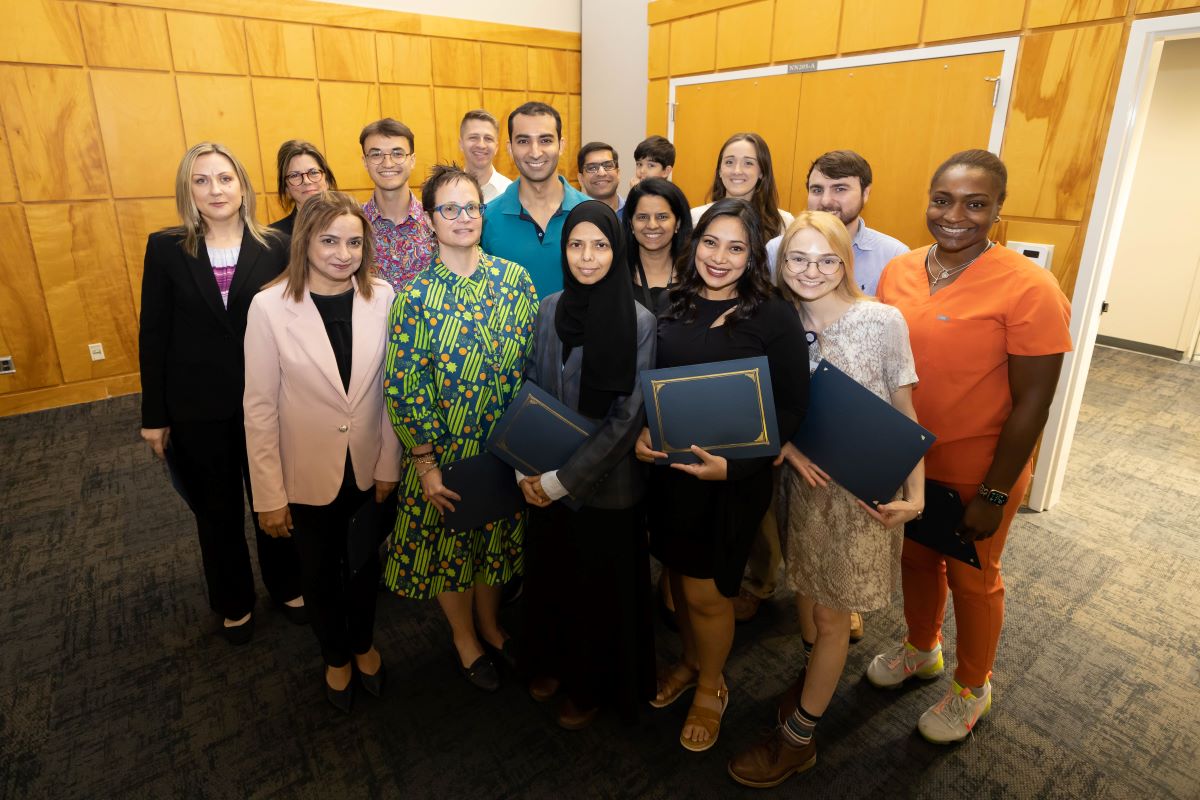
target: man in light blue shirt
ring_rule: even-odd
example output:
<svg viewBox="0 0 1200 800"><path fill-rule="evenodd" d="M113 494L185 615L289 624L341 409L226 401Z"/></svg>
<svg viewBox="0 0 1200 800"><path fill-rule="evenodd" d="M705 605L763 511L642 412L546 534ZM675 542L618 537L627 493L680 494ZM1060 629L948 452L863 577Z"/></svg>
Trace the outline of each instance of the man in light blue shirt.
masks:
<svg viewBox="0 0 1200 800"><path fill-rule="evenodd" d="M848 150L837 150L823 154L813 162L807 179L808 199L807 210L823 210L837 215L845 225L852 238L855 280L866 295L874 296L882 270L892 258L909 251L909 247L892 237L868 227L860 214L868 199L872 182L872 173L868 162L858 153ZM768 254L772 276L775 271L781 235L768 242Z"/></svg>
<svg viewBox="0 0 1200 800"><path fill-rule="evenodd" d="M541 102L528 102L514 110L508 118L509 152L520 174L518 179L486 206L481 246L485 252L520 264L529 272L539 297L543 298L562 289L561 245L562 227L570 210L589 198L569 185L557 172L559 157L565 144L560 114L552 107Z"/></svg>

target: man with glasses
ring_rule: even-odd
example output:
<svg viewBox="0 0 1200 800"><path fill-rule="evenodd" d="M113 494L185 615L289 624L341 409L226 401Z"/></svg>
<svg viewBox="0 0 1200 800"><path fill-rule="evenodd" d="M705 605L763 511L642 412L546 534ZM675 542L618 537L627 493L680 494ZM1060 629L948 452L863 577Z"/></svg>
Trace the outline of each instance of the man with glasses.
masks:
<svg viewBox="0 0 1200 800"><path fill-rule="evenodd" d="M611 206L620 218L625 200L618 193L620 177L619 160L617 153L611 146L603 142L594 141L586 144L578 151L577 162L580 186L586 195Z"/></svg>
<svg viewBox="0 0 1200 800"><path fill-rule="evenodd" d="M562 227L570 210L588 198L556 173L563 144L561 116L553 107L541 102L528 102L515 109L508 117L509 152L521 176L486 207L482 244L484 251L521 265L529 272L540 298L562 290L561 244Z"/></svg>
<svg viewBox="0 0 1200 800"><path fill-rule="evenodd" d="M433 230L420 202L410 189L409 182L415 150L413 132L406 126L390 117L366 125L360 134L363 162L375 187L372 197L364 206L364 212L372 227L375 240L377 269L381 278L388 281L399 293L416 274L431 263L434 244Z"/></svg>

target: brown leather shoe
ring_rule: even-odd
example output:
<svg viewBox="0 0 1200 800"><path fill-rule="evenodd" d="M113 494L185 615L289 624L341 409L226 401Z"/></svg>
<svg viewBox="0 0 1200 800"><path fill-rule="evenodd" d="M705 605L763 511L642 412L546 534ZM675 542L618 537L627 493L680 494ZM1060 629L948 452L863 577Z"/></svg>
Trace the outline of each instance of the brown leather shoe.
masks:
<svg viewBox="0 0 1200 800"><path fill-rule="evenodd" d="M743 588L737 597L732 600L735 620L738 623L748 622L756 616L763 599Z"/></svg>
<svg viewBox="0 0 1200 800"><path fill-rule="evenodd" d="M542 703L550 701L558 691L560 684L559 680L552 677L544 676L530 680L528 689L530 696L537 702Z"/></svg>
<svg viewBox="0 0 1200 800"><path fill-rule="evenodd" d="M856 642L862 639L864 635L864 626L861 614L858 612L850 612L850 621L851 619L849 638L851 642Z"/></svg>
<svg viewBox="0 0 1200 800"><path fill-rule="evenodd" d="M728 772L734 780L743 785L755 788L771 788L781 784L793 775L811 769L816 764L816 752L815 739L811 739L807 745L798 747L790 743L781 729L777 729L768 737L734 757L728 764Z"/></svg>
<svg viewBox="0 0 1200 800"><path fill-rule="evenodd" d="M557 724L564 729L574 731L584 729L593 722L599 711L599 706L584 710L580 710L569 697L564 697L559 704L557 716Z"/></svg>
<svg viewBox="0 0 1200 800"><path fill-rule="evenodd" d="M777 723L782 726L792 715L798 707L801 697L806 675L806 667L801 669L796 679L780 697L777 709Z"/></svg>

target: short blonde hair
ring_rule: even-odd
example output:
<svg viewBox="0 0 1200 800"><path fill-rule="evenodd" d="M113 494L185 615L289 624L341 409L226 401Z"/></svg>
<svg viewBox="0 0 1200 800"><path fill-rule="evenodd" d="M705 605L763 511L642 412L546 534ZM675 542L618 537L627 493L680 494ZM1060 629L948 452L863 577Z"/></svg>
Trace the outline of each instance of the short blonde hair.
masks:
<svg viewBox="0 0 1200 800"><path fill-rule="evenodd" d="M372 227L358 202L348 194L338 191L324 191L311 197L299 210L292 237L289 262L285 271L267 286L286 281L286 295L296 302L302 302L308 283L310 269L308 251L311 241L323 232L339 217L348 215L357 218L363 226L362 260L353 277L358 291L365 299L370 299L373 293L371 282L375 264L375 247Z"/></svg>
<svg viewBox="0 0 1200 800"><path fill-rule="evenodd" d="M781 239L776 259L775 283L782 296L795 304L801 302L799 297L793 292L786 279L786 254L790 241L800 230L813 229L823 236L828 242L834 254L843 261L843 277L836 291L848 300L857 301L865 298L854 277L854 260L852 240L845 226L837 216L829 212L806 210L797 214L793 222L788 226Z"/></svg>
<svg viewBox="0 0 1200 800"><path fill-rule="evenodd" d="M174 230L182 234L185 251L194 258L198 252L199 240L204 236L206 227L192 194L191 176L195 161L201 156L214 153L223 156L230 162L242 190L242 201L238 212L242 222L255 240L265 247L269 247L268 237L276 238L279 234L258 222L256 218L256 196L248 175L242 163L223 145L213 142L202 142L188 149L181 161L177 173L175 190L177 210L181 225Z"/></svg>

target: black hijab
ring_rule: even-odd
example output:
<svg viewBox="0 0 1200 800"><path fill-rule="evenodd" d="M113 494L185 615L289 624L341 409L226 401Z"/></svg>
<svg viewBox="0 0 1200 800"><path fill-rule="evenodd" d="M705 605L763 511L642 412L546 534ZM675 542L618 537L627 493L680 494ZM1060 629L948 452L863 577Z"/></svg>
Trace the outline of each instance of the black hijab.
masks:
<svg viewBox="0 0 1200 800"><path fill-rule="evenodd" d="M627 272L624 239L616 214L606 203L589 199L571 210L562 229L561 243L564 290L557 306L555 317L556 331L565 348L584 347L579 411L592 418L606 417L615 397L632 393L636 375L636 309L632 285ZM593 285L582 285L572 274L567 261L567 245L575 227L583 222L593 223L608 240L612 253L612 264L606 275Z"/></svg>

